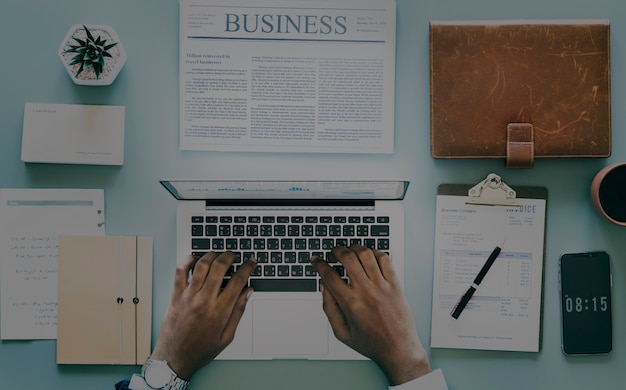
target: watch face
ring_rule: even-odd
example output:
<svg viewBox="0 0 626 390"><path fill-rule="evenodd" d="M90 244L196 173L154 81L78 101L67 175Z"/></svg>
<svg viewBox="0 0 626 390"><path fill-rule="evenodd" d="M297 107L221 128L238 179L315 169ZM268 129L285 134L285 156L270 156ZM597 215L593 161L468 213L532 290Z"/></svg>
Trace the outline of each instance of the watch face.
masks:
<svg viewBox="0 0 626 390"><path fill-rule="evenodd" d="M151 387L155 389L160 389L166 386L170 381L173 375L173 372L170 368L165 361L155 361L151 360L148 363L144 373L144 378L147 384Z"/></svg>

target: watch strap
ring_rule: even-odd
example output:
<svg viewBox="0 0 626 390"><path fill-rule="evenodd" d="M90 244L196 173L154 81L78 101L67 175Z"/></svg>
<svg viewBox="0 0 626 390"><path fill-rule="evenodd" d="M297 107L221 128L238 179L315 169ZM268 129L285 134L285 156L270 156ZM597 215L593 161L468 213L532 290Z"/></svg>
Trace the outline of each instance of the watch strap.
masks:
<svg viewBox="0 0 626 390"><path fill-rule="evenodd" d="M129 383L128 388L130 390L156 390L149 386L146 382L143 376L138 374L133 374ZM186 390L189 382L185 381L180 378L176 378L179 380L172 383L161 389L174 390Z"/></svg>
<svg viewBox="0 0 626 390"><path fill-rule="evenodd" d="M171 375L169 382L163 387L159 388L161 390L186 390L188 386L189 381L183 379L177 376L177 374L172 370L167 361L156 361L149 358L143 366L141 375L134 374L129 386L131 390L135 390L135 388L130 386L133 384L132 380L136 377L140 378L142 383L139 383L139 380L136 380L138 386L146 385L143 387L137 387L136 390L156 390L149 385L145 379L145 372L148 366L154 362L164 363L170 371Z"/></svg>

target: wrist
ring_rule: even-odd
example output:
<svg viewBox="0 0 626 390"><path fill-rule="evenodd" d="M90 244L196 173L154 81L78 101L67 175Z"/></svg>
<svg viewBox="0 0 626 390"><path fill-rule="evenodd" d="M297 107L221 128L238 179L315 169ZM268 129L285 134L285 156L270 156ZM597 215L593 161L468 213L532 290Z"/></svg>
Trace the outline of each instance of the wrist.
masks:
<svg viewBox="0 0 626 390"><path fill-rule="evenodd" d="M425 353L412 356L413 357L399 359L394 362L391 362L385 366L381 366L381 368L387 377L390 385L395 386L405 383L432 372L429 360Z"/></svg>
<svg viewBox="0 0 626 390"><path fill-rule="evenodd" d="M177 361L173 359L169 359L169 358L165 356L153 355L147 360L158 361L165 361L172 372L177 377L187 381L189 381L192 375L188 375L186 370L183 370L181 366ZM145 369L145 363L144 366Z"/></svg>
<svg viewBox="0 0 626 390"><path fill-rule="evenodd" d="M167 348L166 346L157 344L150 357L153 360L162 360L167 361L168 365L177 376L187 381L191 379L196 370L187 360L186 362L179 352L172 348Z"/></svg>
<svg viewBox="0 0 626 390"><path fill-rule="evenodd" d="M146 361L141 370L141 375L134 374L129 385L129 389L134 390L151 390L155 389L170 390L186 390L189 382L179 377L170 366L166 360L156 360L151 357Z"/></svg>

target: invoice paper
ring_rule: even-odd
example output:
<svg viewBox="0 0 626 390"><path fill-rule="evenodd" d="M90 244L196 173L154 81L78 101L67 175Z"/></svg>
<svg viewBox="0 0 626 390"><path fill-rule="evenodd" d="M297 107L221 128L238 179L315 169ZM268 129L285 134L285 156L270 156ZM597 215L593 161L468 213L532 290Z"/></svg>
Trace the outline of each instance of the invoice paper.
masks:
<svg viewBox="0 0 626 390"><path fill-rule="evenodd" d="M431 347L492 350L539 351L540 343L545 217L546 200L517 198L518 206L486 206L466 204L467 196L437 195L431 339ZM472 284L476 276L495 247L502 245L502 250L459 318L455 320L450 313L460 297Z"/></svg>

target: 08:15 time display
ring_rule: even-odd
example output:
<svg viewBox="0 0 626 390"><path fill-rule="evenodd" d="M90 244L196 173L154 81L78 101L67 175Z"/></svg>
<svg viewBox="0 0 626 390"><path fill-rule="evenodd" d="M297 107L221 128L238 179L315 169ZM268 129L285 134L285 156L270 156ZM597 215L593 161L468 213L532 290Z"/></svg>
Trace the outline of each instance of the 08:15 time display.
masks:
<svg viewBox="0 0 626 390"><path fill-rule="evenodd" d="M576 312L580 313L581 312L591 311L595 312L600 311L604 312L608 310L608 297L606 296L593 297L590 299L579 297L572 298L566 295L565 298L565 310L569 313Z"/></svg>

